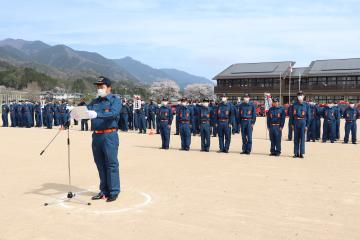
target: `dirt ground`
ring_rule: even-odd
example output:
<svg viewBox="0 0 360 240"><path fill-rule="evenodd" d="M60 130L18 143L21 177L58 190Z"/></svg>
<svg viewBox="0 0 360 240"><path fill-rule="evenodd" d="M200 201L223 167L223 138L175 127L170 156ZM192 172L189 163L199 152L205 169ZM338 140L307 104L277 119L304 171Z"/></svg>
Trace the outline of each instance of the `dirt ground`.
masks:
<svg viewBox="0 0 360 240"><path fill-rule="evenodd" d="M283 141L283 153L281 157L270 157L264 119L258 119L255 127L252 156L240 155L241 135L233 135L229 154L218 154L218 138L212 138L211 153L199 153L200 137L193 137L190 152L179 151L180 137L171 135L171 149L167 151L158 149L160 145L160 135L141 135L132 132L120 133L120 147L119 155L122 193L116 202L95 201L91 206L62 201L68 189L66 132L62 132L43 156L39 156L40 151L58 130L0 128L0 240L17 239L151 239L226 239L264 239L268 240L297 239L360 240L360 145L333 143L306 143L306 159L293 159L293 142ZM91 132L81 132L74 126L71 130L71 153L73 190L81 200L90 201L90 196L97 192L98 178L91 150ZM57 201L55 205L44 207L43 203ZM283 140L287 135L287 129L284 129Z"/></svg>

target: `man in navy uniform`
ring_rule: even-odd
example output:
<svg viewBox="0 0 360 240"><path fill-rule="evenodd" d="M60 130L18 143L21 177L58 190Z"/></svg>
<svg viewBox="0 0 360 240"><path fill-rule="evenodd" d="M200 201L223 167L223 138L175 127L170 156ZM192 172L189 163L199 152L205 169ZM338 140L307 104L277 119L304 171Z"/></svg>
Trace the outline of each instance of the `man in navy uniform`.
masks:
<svg viewBox="0 0 360 240"><path fill-rule="evenodd" d="M231 123L233 122L234 114L232 104L227 101L227 98L224 94L221 98L221 102L218 106L216 112L216 119L218 130L219 145L219 149L218 153L228 153L231 141Z"/></svg>
<svg viewBox="0 0 360 240"><path fill-rule="evenodd" d="M52 129L53 125L54 115L54 108L52 103L50 102L49 102L45 105L46 119L46 126L48 129Z"/></svg>
<svg viewBox="0 0 360 240"><path fill-rule="evenodd" d="M16 127L17 125L16 115L16 111L17 105L15 101L13 101L10 105L9 109L10 113L11 125L11 127Z"/></svg>
<svg viewBox="0 0 360 240"><path fill-rule="evenodd" d="M210 139L211 127L210 123L211 119L211 110L209 106L209 99L205 98L203 101L202 105L199 110L200 131L201 141L201 151L209 152L210 146Z"/></svg>
<svg viewBox="0 0 360 240"><path fill-rule="evenodd" d="M161 104L161 105L158 111L159 124L159 128L161 136L162 141L162 145L161 149L165 150L169 149L171 127L173 119L172 109L168 106L168 99L164 98L163 97Z"/></svg>
<svg viewBox="0 0 360 240"><path fill-rule="evenodd" d="M121 108L121 104L120 99L111 93L111 81L107 78L101 76L96 83L98 96L87 106L89 110L88 115L92 125L94 132L92 136L92 144L93 156L99 173L100 181L100 191L97 195L92 197L93 200L103 199L107 198L107 202L111 202L116 200L120 192L119 164L118 159L118 154L119 140L117 131L119 116Z"/></svg>
<svg viewBox="0 0 360 240"><path fill-rule="evenodd" d="M148 112L147 119L148 125L148 129L155 129L156 113L156 105L152 99L150 99L150 103L148 105Z"/></svg>
<svg viewBox="0 0 360 240"><path fill-rule="evenodd" d="M335 101L334 100L333 105L335 109L336 121L335 119L336 124L335 131L335 139L336 141L340 139L340 122L342 114L341 113L340 107L339 107L337 102Z"/></svg>
<svg viewBox="0 0 360 240"><path fill-rule="evenodd" d="M293 104L292 111L290 115L290 120L291 126L294 132L294 158L304 158L305 150L305 135L309 125L309 109L308 105L304 102L304 94L301 90L297 94L297 101Z"/></svg>
<svg viewBox="0 0 360 240"><path fill-rule="evenodd" d="M9 126L8 121L8 117L10 109L8 105L5 103L3 103L2 106L2 119L3 125L1 126L6 127L8 127Z"/></svg>
<svg viewBox="0 0 360 240"><path fill-rule="evenodd" d="M328 140L330 140L331 143L334 143L336 139L336 125L337 111L333 104L330 103L324 110L324 116L323 133L322 142L324 143Z"/></svg>
<svg viewBox="0 0 360 240"><path fill-rule="evenodd" d="M127 100L125 99L123 99L123 102L120 114L120 122L121 130L125 132L127 132L129 128L128 123L129 116L130 112L130 109L127 103Z"/></svg>
<svg viewBox="0 0 360 240"><path fill-rule="evenodd" d="M130 99L130 101L128 101L129 112L128 125L130 130L133 130L134 128L134 124L133 126L134 120L133 111L134 111L133 107L133 103Z"/></svg>
<svg viewBox="0 0 360 240"><path fill-rule="evenodd" d="M177 112L179 119L179 126L181 141L181 150L189 151L191 142L191 129L193 121L193 112L191 108L188 104L186 98L182 98L181 101L181 106L178 113Z"/></svg>
<svg viewBox="0 0 360 240"><path fill-rule="evenodd" d="M35 120L36 124L34 125L37 127L42 127L42 111L40 102L36 102L34 106Z"/></svg>
<svg viewBox="0 0 360 240"><path fill-rule="evenodd" d="M139 134L146 134L147 124L148 109L148 105L142 99L140 109L136 110L138 114L139 130Z"/></svg>
<svg viewBox="0 0 360 240"><path fill-rule="evenodd" d="M281 153L281 144L282 132L285 122L286 115L283 107L279 106L279 98L274 98L273 101L273 106L268 110L267 115L267 127L269 131L270 141L271 141L270 156L279 156Z"/></svg>
<svg viewBox="0 0 360 240"><path fill-rule="evenodd" d="M308 102L309 106L309 119L310 117L309 124L309 128L307 132L307 142L311 142L309 141L315 142L316 138L317 124L317 109L314 101L312 99Z"/></svg>
<svg viewBox="0 0 360 240"><path fill-rule="evenodd" d="M360 111L358 111L353 102L349 102L349 107L345 109L344 113L345 123L345 130L344 143L347 144L349 140L349 137L351 131L352 139L352 143L355 144L356 144L357 138L357 125L356 121L360 118Z"/></svg>
<svg viewBox="0 0 360 240"><path fill-rule="evenodd" d="M249 155L251 153L252 147L252 134L254 125L256 121L256 107L254 103L250 101L250 97L249 94L245 94L244 97L243 102L240 104L239 109L239 113L238 118L240 121L241 127L240 125L241 130L242 140L242 150L241 154L245 154Z"/></svg>
<svg viewBox="0 0 360 240"><path fill-rule="evenodd" d="M181 101L180 98L177 102L176 109L176 115L175 119L176 127L175 135L179 135L179 120L177 112L179 112L181 107Z"/></svg>
<svg viewBox="0 0 360 240"><path fill-rule="evenodd" d="M290 103L289 102L288 111L287 109L288 115L288 136L287 141L292 141L293 135L293 130L290 119L291 117L291 115L293 111L293 105Z"/></svg>

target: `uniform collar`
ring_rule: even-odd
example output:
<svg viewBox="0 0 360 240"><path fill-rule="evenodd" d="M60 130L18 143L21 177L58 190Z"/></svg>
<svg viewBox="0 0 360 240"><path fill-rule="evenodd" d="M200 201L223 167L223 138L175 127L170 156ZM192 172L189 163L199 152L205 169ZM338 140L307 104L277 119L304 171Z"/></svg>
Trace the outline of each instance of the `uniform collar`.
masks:
<svg viewBox="0 0 360 240"><path fill-rule="evenodd" d="M111 93L110 92L107 96L103 97L98 97L98 99L103 100L103 99L110 100L110 98L111 98L113 94Z"/></svg>

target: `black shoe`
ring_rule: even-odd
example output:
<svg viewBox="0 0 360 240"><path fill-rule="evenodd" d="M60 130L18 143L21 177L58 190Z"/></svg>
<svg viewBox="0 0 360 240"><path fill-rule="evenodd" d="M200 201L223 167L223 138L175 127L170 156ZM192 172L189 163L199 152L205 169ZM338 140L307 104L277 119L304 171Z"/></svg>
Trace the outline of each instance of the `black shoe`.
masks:
<svg viewBox="0 0 360 240"><path fill-rule="evenodd" d="M277 154L273 153L270 153L269 156L275 156Z"/></svg>
<svg viewBox="0 0 360 240"><path fill-rule="evenodd" d="M352 144L356 145L358 143L354 142Z"/></svg>
<svg viewBox="0 0 360 240"><path fill-rule="evenodd" d="M348 142L343 142L343 144L348 144Z"/></svg>
<svg viewBox="0 0 360 240"><path fill-rule="evenodd" d="M296 154L292 157L294 158L298 158L299 156L300 155Z"/></svg>
<svg viewBox="0 0 360 240"><path fill-rule="evenodd" d="M248 154L244 151L239 154Z"/></svg>
<svg viewBox="0 0 360 240"><path fill-rule="evenodd" d="M227 150L222 151L225 153L229 153L229 151Z"/></svg>
<svg viewBox="0 0 360 240"><path fill-rule="evenodd" d="M279 157L280 155L280 153L276 153L275 156Z"/></svg>
<svg viewBox="0 0 360 240"><path fill-rule="evenodd" d="M315 142L315 140L310 140L313 142Z"/></svg>
<svg viewBox="0 0 360 240"><path fill-rule="evenodd" d="M249 155L250 155L250 152L247 152L244 154Z"/></svg>
<svg viewBox="0 0 360 240"><path fill-rule="evenodd" d="M206 149L205 152L209 152L209 149Z"/></svg>
<svg viewBox="0 0 360 240"><path fill-rule="evenodd" d="M101 192L91 198L93 200L99 200L104 199L107 197L102 193Z"/></svg>
<svg viewBox="0 0 360 240"><path fill-rule="evenodd" d="M217 153L223 153L225 151L221 150L218 150Z"/></svg>
<svg viewBox="0 0 360 240"><path fill-rule="evenodd" d="M107 198L106 202L112 202L116 200L118 196L119 195L111 195Z"/></svg>
<svg viewBox="0 0 360 240"><path fill-rule="evenodd" d="M302 154L301 153L299 157L301 158L304 158L304 155Z"/></svg>
<svg viewBox="0 0 360 240"><path fill-rule="evenodd" d="M186 147L185 151L189 151L191 149L187 148Z"/></svg>

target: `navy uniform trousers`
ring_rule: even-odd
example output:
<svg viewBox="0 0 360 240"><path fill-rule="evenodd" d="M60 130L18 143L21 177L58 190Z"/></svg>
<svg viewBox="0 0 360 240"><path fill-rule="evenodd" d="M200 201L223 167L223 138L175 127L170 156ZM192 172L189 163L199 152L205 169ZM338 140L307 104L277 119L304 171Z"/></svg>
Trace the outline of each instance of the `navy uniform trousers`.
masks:
<svg viewBox="0 0 360 240"><path fill-rule="evenodd" d="M161 136L162 142L162 148L164 149L168 149L170 144L170 132L169 121L167 120L165 121L160 121L160 125L159 128Z"/></svg>
<svg viewBox="0 0 360 240"><path fill-rule="evenodd" d="M186 150L190 149L191 139L191 131L190 124L188 123L182 123L180 122L179 126L181 141L181 149Z"/></svg>
<svg viewBox="0 0 360 240"><path fill-rule="evenodd" d="M218 125L218 129L219 147L220 151L228 151L230 146L231 138L231 127L229 126L229 122L227 121L221 122L223 121L219 121Z"/></svg>
<svg viewBox="0 0 360 240"><path fill-rule="evenodd" d="M210 131L211 127L209 122L202 122L200 126L201 144L201 150L205 151L209 151L210 145Z"/></svg>
<svg viewBox="0 0 360 240"><path fill-rule="evenodd" d="M280 129L280 125L278 124L276 125L271 125L269 129L269 132L271 144L270 152L274 154L280 154L281 152L281 144L282 132Z"/></svg>
<svg viewBox="0 0 360 240"><path fill-rule="evenodd" d="M304 120L294 120L294 154L296 155L305 154L305 135L306 121Z"/></svg>
<svg viewBox="0 0 360 240"><path fill-rule="evenodd" d="M93 156L98 170L100 181L100 190L103 194L107 196L112 195L119 195L120 191L119 168L118 155L119 140L117 131L109 133L100 133L102 134L93 133L92 137L93 139L92 144Z"/></svg>
<svg viewBox="0 0 360 240"><path fill-rule="evenodd" d="M252 120L242 120L241 123L242 144L242 151L245 152L250 153L252 148L252 134L253 130L252 123L253 125Z"/></svg>

